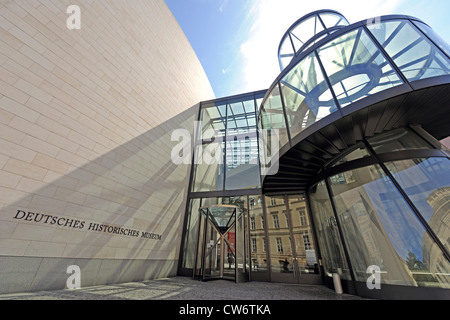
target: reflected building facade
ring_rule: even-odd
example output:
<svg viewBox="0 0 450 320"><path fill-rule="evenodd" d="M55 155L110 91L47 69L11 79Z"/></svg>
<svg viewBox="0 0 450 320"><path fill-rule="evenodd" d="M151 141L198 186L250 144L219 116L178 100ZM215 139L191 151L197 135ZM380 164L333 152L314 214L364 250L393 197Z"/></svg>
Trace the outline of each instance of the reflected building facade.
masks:
<svg viewBox="0 0 450 320"><path fill-rule="evenodd" d="M278 54L281 72L268 90L201 103L199 115L203 135L209 129L216 133L216 139L196 139L195 150L216 150L223 161L211 164L197 164L193 166L179 274L195 276L202 272L193 266L198 259L199 208L213 204L237 204L243 214L242 255L241 265L236 264L236 281L256 280L298 283L322 283L333 288L332 274L339 274L345 292L367 297L384 298L449 298L450 280L450 151L438 141L449 137L450 97L449 93L450 73L449 46L427 25L415 17L395 15L366 20L351 24L338 11L322 10L304 16L292 25L282 38ZM279 143L277 171L266 173L267 164L274 165L263 151L271 150L275 137ZM372 290L367 284L370 266L376 266L381 280L381 290Z"/></svg>

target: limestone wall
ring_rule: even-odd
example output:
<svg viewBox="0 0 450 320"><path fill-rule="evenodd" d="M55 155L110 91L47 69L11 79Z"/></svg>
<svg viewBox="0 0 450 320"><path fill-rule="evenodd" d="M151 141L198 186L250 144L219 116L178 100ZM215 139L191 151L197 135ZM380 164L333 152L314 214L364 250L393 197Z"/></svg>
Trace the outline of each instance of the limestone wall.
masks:
<svg viewBox="0 0 450 320"><path fill-rule="evenodd" d="M197 103L214 97L207 77L183 32L162 0L104 1L81 0L76 3L80 8L80 29L69 30L66 23L70 14L65 12L72 2L65 0L0 0L0 293L65 287L67 265L79 263L81 268L82 285L120 282L173 275L176 269L183 222L190 166L174 165L170 157L172 147L171 132L178 128L193 129L193 122L198 111Z"/></svg>

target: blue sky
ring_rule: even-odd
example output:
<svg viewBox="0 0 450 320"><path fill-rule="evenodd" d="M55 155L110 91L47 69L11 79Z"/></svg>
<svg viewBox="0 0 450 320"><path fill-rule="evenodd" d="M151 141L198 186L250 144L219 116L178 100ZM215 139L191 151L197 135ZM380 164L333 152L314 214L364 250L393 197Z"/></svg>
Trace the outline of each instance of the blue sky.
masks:
<svg viewBox="0 0 450 320"><path fill-rule="evenodd" d="M277 54L278 45L285 31L300 17L312 11L323 9L332 9L341 12L351 23L380 15L395 14L404 14L414 16L429 24L443 39L450 43L450 0L372 0L368 1L354 0L196 0L165 0L190 42L205 70L217 98L262 89L267 89L279 73Z"/></svg>

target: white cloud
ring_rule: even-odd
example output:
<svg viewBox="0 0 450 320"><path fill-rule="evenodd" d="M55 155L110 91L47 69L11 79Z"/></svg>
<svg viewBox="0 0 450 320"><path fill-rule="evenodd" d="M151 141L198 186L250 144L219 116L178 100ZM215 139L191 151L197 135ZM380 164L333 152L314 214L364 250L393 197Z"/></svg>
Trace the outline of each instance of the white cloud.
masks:
<svg viewBox="0 0 450 320"><path fill-rule="evenodd" d="M396 11L399 5L406 0L374 0L370 1L350 0L343 0L339 1L333 0L299 1L301 0L252 0L255 2L249 12L249 16L253 19L253 23L250 29L248 38L240 47L240 52L243 60L242 77L243 92L268 88L273 82L280 72L277 57L277 52L279 43L286 30L297 20L304 15L310 12L322 9L332 9L337 11L344 15L350 23L382 15L400 13Z"/></svg>

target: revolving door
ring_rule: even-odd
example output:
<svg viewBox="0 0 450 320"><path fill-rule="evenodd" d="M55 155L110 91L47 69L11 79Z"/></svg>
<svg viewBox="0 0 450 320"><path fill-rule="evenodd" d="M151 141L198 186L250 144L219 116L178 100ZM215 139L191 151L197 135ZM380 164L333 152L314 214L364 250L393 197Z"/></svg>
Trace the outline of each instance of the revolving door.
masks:
<svg viewBox="0 0 450 320"><path fill-rule="evenodd" d="M198 238L198 246L195 266L194 277L203 281L223 279L238 282L242 282L249 281L249 267L245 258L246 246L244 231L246 225L244 212L238 207L231 205L214 205L200 208L200 222Z"/></svg>

